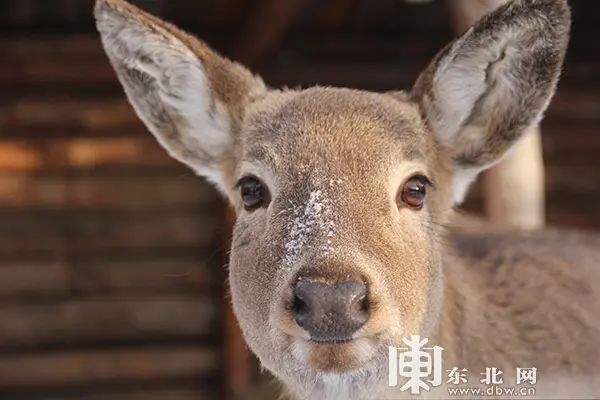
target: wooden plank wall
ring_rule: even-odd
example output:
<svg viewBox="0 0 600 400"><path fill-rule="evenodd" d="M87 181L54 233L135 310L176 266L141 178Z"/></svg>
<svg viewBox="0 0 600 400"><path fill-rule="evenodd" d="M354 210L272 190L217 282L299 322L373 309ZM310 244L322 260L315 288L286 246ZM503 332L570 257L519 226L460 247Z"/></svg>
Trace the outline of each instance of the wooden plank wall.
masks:
<svg viewBox="0 0 600 400"><path fill-rule="evenodd" d="M223 389L222 318L224 272L222 238L226 225L221 217L223 206L214 189L169 157L134 116L94 36L33 37L0 38L3 59L0 69L0 393L1 399L183 399L220 398Z"/></svg>
<svg viewBox="0 0 600 400"><path fill-rule="evenodd" d="M224 375L222 303L223 294L224 206L213 189L167 156L134 116L103 53L91 19L92 0L55 0L49 8L44 0L7 0L0 5L0 240L0 398L170 399L221 398ZM387 0L310 2L292 28L254 67L270 85L335 85L380 90L409 87L418 71L451 36L446 10L439 0L425 6ZM600 44L590 39L597 35L600 3L572 0L575 20L573 39L561 86L542 127L547 168L548 219L551 224L600 230L600 134ZM197 33L224 53L235 47L236 33L252 3L241 0L172 1L158 7L168 18ZM481 201L476 185L465 208L480 211Z"/></svg>

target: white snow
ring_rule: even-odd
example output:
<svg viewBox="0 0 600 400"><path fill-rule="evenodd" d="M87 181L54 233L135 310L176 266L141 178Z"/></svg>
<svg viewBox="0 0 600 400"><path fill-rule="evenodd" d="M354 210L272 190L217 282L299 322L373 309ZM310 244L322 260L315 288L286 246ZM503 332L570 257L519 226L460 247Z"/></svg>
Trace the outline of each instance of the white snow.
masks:
<svg viewBox="0 0 600 400"><path fill-rule="evenodd" d="M305 204L296 206L291 209L293 219L290 223L290 230L285 245L286 254L283 260L283 265L288 268L294 267L301 253L305 247L310 247L309 243L311 238L315 233L322 232L326 232L327 238L324 252L330 251L332 243L331 237L335 236L334 229L334 222L330 220L331 214L331 205L329 200L321 189L316 189L311 192L308 200Z"/></svg>

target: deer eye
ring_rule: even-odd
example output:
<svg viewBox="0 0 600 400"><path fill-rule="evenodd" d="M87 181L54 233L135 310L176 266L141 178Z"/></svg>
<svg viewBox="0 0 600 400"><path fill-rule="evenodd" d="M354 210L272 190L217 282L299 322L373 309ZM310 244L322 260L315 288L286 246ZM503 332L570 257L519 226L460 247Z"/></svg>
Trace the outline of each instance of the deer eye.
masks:
<svg viewBox="0 0 600 400"><path fill-rule="evenodd" d="M403 203L416 210L420 210L423 206L426 197L427 187L431 185L429 179L422 175L415 175L406 181L399 193L399 200Z"/></svg>
<svg viewBox="0 0 600 400"><path fill-rule="evenodd" d="M247 211L251 211L267 205L268 192L264 184L257 178L253 176L247 176L240 179L236 185L240 190L240 192L244 206Z"/></svg>

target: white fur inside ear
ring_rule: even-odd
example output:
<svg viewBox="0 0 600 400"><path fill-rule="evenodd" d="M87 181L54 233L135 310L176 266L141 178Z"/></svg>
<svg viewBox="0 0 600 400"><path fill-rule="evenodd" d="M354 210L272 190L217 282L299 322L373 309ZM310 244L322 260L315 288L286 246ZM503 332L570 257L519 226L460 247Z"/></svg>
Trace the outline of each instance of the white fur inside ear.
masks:
<svg viewBox="0 0 600 400"><path fill-rule="evenodd" d="M517 106L520 100L524 77L517 74L524 73L516 67L527 54L519 38L527 36L527 28L519 26L514 26L508 28L499 35L491 35L485 40L473 37L474 29L468 31L452 45L448 52L440 61L433 76L431 90L422 100L429 123L435 135L443 145L454 148L462 155L477 154L489 138L493 125L497 125L503 115L507 115L509 110ZM487 165L456 167L453 185L453 197L457 205L463 202L469 187L479 173L501 160L497 159ZM539 121L540 115L532 116L532 123ZM517 140L512 146L517 146Z"/></svg>
<svg viewBox="0 0 600 400"><path fill-rule="evenodd" d="M117 71L123 71L119 77L130 101L139 117L171 156L186 164L225 192L218 163L222 157L232 146L233 141L230 131L230 116L226 107L213 96L205 70L199 58L180 41L158 26L150 28L124 18L120 14L104 18L101 30L105 49ZM129 74L135 71L139 74L134 81Z"/></svg>
<svg viewBox="0 0 600 400"><path fill-rule="evenodd" d="M508 30L503 37L495 39L491 38L485 47L475 47L468 42L473 32L473 27L452 45L447 55L441 61L434 75L432 89L435 94L433 99L427 99L425 105L427 109L429 121L433 128L436 135L444 145L455 146L454 140L462 131L473 115L476 108L483 105L478 103L482 101L491 106L504 104L515 100L514 77L511 73L511 59L517 58L518 49L511 47L511 42L517 35L522 34L514 29ZM485 130L486 126L481 126L477 136L470 132L471 140L481 140L486 134Z"/></svg>
<svg viewBox="0 0 600 400"><path fill-rule="evenodd" d="M194 163L190 165L198 174L207 178L211 183L215 184L223 191L220 172L216 163L233 145L233 139L230 133L230 117L226 107L220 102L212 97L203 69L199 61L195 58L194 62L183 62L173 65L170 69L166 69L159 84L160 88L159 95L169 111L174 113L173 117L179 130L184 137L188 151L202 148L209 156L215 160L215 164L206 164L202 162Z"/></svg>
<svg viewBox="0 0 600 400"><path fill-rule="evenodd" d="M432 91L436 94L434 99L427 99L425 105L428 109L428 117L436 135L444 145L450 145L466 119L470 115L477 100L485 91L485 66L475 60L460 59L456 53L472 33L472 28L454 43L448 54L440 63L433 78ZM431 104L432 100L436 104Z"/></svg>

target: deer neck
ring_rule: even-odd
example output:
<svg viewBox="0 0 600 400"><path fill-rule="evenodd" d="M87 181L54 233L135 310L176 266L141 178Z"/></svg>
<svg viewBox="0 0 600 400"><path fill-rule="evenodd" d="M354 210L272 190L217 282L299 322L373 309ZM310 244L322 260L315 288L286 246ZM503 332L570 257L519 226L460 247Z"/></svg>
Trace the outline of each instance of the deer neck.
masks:
<svg viewBox="0 0 600 400"><path fill-rule="evenodd" d="M447 257L446 265L444 265L443 289L442 302L438 319L429 343L443 347L444 359L445 363L460 363L463 358L465 346L469 344L469 333L473 323L477 323L479 316L478 310L481 306L482 297L476 295L479 284L477 277L472 277L462 263L452 257Z"/></svg>

